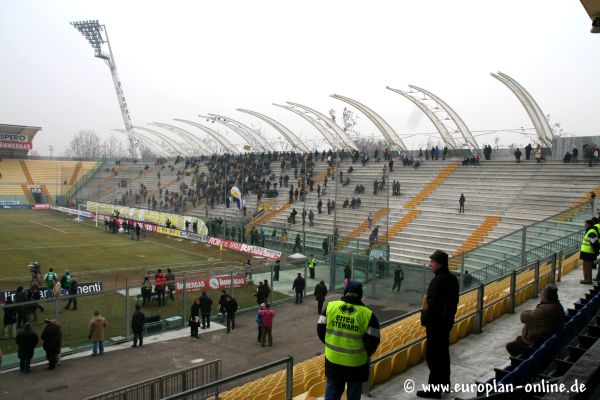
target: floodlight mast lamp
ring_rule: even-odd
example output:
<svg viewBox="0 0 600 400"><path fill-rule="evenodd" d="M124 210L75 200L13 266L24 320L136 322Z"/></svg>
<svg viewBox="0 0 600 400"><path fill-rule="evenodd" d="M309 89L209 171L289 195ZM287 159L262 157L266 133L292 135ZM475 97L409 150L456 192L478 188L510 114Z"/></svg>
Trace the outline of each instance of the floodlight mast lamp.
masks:
<svg viewBox="0 0 600 400"><path fill-rule="evenodd" d="M81 21L71 22L71 25L77 29L88 41L94 49L95 54L94 56L105 61L111 71L114 87L116 92L124 123L128 135L131 157L139 159L142 157L139 149L139 144L136 137L132 133L133 127L123 91L121 82L118 75L116 64L112 51L105 25L99 24L98 20L90 20L88 21ZM108 52L103 51L102 46L106 44Z"/></svg>

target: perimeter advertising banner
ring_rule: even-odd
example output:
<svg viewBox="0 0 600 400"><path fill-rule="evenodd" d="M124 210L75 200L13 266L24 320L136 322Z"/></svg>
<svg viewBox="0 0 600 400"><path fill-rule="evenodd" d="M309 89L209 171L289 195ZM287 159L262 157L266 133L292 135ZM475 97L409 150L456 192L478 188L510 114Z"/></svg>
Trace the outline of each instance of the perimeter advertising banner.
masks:
<svg viewBox="0 0 600 400"><path fill-rule="evenodd" d="M281 252L274 250L257 246L250 245L238 242L212 237L208 237L208 245L221 246L225 249L232 250L263 257L271 259L279 259L281 256Z"/></svg>
<svg viewBox="0 0 600 400"><path fill-rule="evenodd" d="M186 291L190 292L199 291L221 290L233 287L234 288L244 288L248 285L245 275L235 275L233 276L225 275L223 276L218 276L210 278L194 278L186 279L185 284ZM178 292L184 289L184 280L176 280L176 288Z"/></svg>
<svg viewBox="0 0 600 400"><path fill-rule="evenodd" d="M165 226L168 219L171 223L171 226L181 229L185 229L185 222L187 219L190 223L190 231L191 225L195 220L198 225L197 232L201 235L206 235L208 230L203 220L194 217L181 215L158 211L128 207L88 201L87 206L88 211L97 213L103 215L113 216L114 210L118 210L120 214L120 218L131 219L146 222L157 225Z"/></svg>
<svg viewBox="0 0 600 400"><path fill-rule="evenodd" d="M97 294L103 292L103 287L102 282L98 281L93 281L95 282L78 283L77 294ZM11 298L14 303L15 299L16 290L11 290L9 291L0 291L0 304L6 304L6 299ZM40 290L41 300L46 299L46 293L47 295L46 287L41 287Z"/></svg>

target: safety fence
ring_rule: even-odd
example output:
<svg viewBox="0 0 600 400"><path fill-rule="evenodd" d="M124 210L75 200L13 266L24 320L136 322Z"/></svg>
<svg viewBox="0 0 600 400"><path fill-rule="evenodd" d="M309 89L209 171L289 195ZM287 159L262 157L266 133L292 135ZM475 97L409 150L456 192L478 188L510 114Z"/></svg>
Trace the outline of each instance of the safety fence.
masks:
<svg viewBox="0 0 600 400"><path fill-rule="evenodd" d="M178 371L155 378L147 380L86 398L86 400L158 400L190 391L191 389L201 387L207 387L200 390L194 390L194 395L184 398L192 400L206 399L219 394L219 386L211 384L220 380L222 372L222 365L221 360L214 360L200 365Z"/></svg>

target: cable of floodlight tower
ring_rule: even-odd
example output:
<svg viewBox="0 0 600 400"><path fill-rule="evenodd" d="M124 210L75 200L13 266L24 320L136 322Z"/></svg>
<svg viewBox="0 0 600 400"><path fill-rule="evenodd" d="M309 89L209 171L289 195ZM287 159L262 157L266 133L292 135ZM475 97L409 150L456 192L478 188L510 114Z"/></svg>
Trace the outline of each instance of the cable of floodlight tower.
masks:
<svg viewBox="0 0 600 400"><path fill-rule="evenodd" d="M100 25L96 19L95 21L79 22L75 22L71 23L92 45L96 53L95 57L103 59L110 69L113 83L121 111L124 123L128 136L131 156L136 159L141 159L141 154L138 148L139 144L135 141L137 140L133 134L133 127L130 114L124 96L121 82L118 73L116 64L109 39L108 33L105 25ZM85 35L80 28L85 23L88 28L93 26L98 36L95 38L98 48L94 47L90 39L89 35ZM109 54L108 57L102 53L101 44L107 42ZM105 32L106 40L103 39L101 33L102 29Z"/></svg>

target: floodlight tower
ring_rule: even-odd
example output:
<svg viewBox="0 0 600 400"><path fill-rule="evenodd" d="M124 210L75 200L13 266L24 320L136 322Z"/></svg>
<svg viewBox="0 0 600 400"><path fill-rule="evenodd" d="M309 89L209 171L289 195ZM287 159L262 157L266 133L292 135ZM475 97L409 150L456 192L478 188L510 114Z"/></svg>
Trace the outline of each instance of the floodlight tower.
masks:
<svg viewBox="0 0 600 400"><path fill-rule="evenodd" d="M138 140L133 133L133 127L130 115L117 71L116 63L111 48L107 31L105 25L99 24L98 20L92 20L88 21L83 21L71 22L71 25L75 27L89 42L93 48L95 53L95 57L102 59L108 66L111 72L115 89L119 103L126 131L128 136L131 156L138 159L141 157Z"/></svg>

